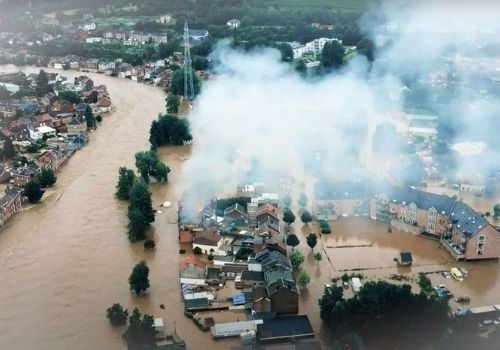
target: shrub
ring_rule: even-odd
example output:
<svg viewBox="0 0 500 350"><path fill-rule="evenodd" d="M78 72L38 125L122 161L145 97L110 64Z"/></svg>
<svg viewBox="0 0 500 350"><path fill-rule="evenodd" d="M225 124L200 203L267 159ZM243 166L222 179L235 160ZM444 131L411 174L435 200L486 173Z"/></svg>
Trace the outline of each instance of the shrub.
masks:
<svg viewBox="0 0 500 350"><path fill-rule="evenodd" d="M179 252L179 254L185 254L186 252L186 250L184 249L180 249Z"/></svg>
<svg viewBox="0 0 500 350"><path fill-rule="evenodd" d="M200 247L196 247L193 249L193 253L196 255L198 255L202 254L202 251Z"/></svg>

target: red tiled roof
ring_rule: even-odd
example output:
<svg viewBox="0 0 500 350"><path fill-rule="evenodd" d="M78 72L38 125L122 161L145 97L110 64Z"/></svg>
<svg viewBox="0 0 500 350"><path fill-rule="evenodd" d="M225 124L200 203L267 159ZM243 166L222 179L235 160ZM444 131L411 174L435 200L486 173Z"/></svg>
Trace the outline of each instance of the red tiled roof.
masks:
<svg viewBox="0 0 500 350"><path fill-rule="evenodd" d="M191 231L184 230L180 230L179 233L179 243L192 243L193 241L193 235Z"/></svg>
<svg viewBox="0 0 500 350"><path fill-rule="evenodd" d="M179 269L183 269L184 268L188 265L194 265L200 268L205 268L207 264L196 257L190 256L179 261Z"/></svg>

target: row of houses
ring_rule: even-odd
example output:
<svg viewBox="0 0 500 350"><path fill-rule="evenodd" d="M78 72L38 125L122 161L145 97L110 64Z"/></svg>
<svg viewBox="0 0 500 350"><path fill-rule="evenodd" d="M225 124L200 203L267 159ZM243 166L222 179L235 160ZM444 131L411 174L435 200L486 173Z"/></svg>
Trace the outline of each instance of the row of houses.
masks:
<svg viewBox="0 0 500 350"><path fill-rule="evenodd" d="M373 219L389 222L391 226L403 231L419 234L426 233L435 236L456 260L471 260L500 258L500 229L488 222L484 216L456 198L431 193L408 187L397 187L379 184L370 184L366 182L358 183L316 183L315 192L314 213L318 219L335 220L344 216L368 216Z"/></svg>
<svg viewBox="0 0 500 350"><path fill-rule="evenodd" d="M237 262L230 260L215 262L210 265L199 258L192 256L181 259L179 263L179 270L180 282L184 290L192 294L195 287L215 285L219 286L224 285L227 280L234 280L236 288L245 289L248 293L248 300L241 303L251 310L253 315L262 317L271 315L294 314L298 312L298 300L300 292L293 277L291 264L287 257L280 251L267 248L244 262ZM193 301L188 302L185 307L189 311L193 311L193 307L198 310L202 307L209 309L210 301L215 298L206 294L196 296L202 298L205 303ZM189 300L197 299L196 297L188 296Z"/></svg>

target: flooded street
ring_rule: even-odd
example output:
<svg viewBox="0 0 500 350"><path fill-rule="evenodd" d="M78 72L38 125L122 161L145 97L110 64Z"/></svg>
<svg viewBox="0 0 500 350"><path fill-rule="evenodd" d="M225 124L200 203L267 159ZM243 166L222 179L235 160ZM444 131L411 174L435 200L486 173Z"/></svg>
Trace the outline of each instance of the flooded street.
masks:
<svg viewBox="0 0 500 350"><path fill-rule="evenodd" d="M116 110L104 117L97 131L91 135L89 144L70 159L59 171L55 192L40 204L16 214L0 231L0 349L124 349L125 345L121 339L124 328L112 329L104 313L112 303L119 302L130 310L137 306L141 311L164 318L169 334L175 329L192 350L209 345L212 349L222 349L239 340L213 341L209 333L202 333L183 313L178 280L179 247L177 238L176 207L162 209L153 226L153 234L157 244L156 252L144 252L142 243L131 245L125 237L127 202L116 201L114 194L119 166L134 167L134 154L149 147L148 138L150 122L164 111L165 95L161 89L125 80L95 74L64 71L63 75L71 79L76 75L87 74L98 84L106 84ZM323 260L317 265L310 248L306 244L305 237L310 231L319 232L315 226L306 227L297 221L293 226L301 241L299 248L306 255L305 269L311 274L311 284L301 294L300 313L307 313L316 332L325 345L331 343L327 330L322 328L317 301L323 291L324 284L348 270L359 269L367 278L386 277L391 274L400 273L410 278L417 272L441 271L452 266L466 266L470 275L463 283L445 279L438 274L429 275L434 283L446 283L455 295L470 294L473 306L500 303L500 271L497 261L457 264L435 241L397 232L387 233L387 225L364 218L343 218L331 225L333 233L322 237ZM182 164L190 155L190 147L163 147L158 152L171 169L168 185L151 185L154 207L165 201L177 202ZM138 298L130 294L127 280L134 264L144 258L149 266L151 288L146 296ZM412 251L414 264L411 268L397 268L393 258L401 251ZM0 72L17 70L14 66L0 66ZM27 68L26 73L38 72L36 68Z"/></svg>

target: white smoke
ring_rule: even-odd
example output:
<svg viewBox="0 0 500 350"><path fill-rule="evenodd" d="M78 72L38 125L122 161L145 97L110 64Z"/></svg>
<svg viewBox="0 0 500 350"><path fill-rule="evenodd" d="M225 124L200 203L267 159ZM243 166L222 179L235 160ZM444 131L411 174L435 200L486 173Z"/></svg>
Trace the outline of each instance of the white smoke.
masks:
<svg viewBox="0 0 500 350"><path fill-rule="evenodd" d="M214 54L216 78L203 84L203 88L189 117L194 139L193 155L183 166L185 200L201 204L214 195L233 190L238 183L251 179L262 179L276 173L285 173L298 179L313 171L323 177L335 177L336 172L360 166L360 154L366 147L367 131L384 118L401 110L400 91L407 80L438 86L450 94L446 103L438 105L440 114L454 114L463 125L456 140L484 139L487 126L484 121L496 114L498 104L474 91L476 82L471 77L477 73L500 71L496 41L500 34L499 5L493 2L439 1L398 2L388 1L365 17L362 27L380 47L375 54L376 59L372 66L360 57L354 59L342 70L317 79L305 80L289 64L281 63L278 51L271 49L258 49L248 52L233 50L226 44L219 46ZM477 125L478 109L484 122ZM314 162L318 154L322 162ZM491 161L488 168L498 165Z"/></svg>

